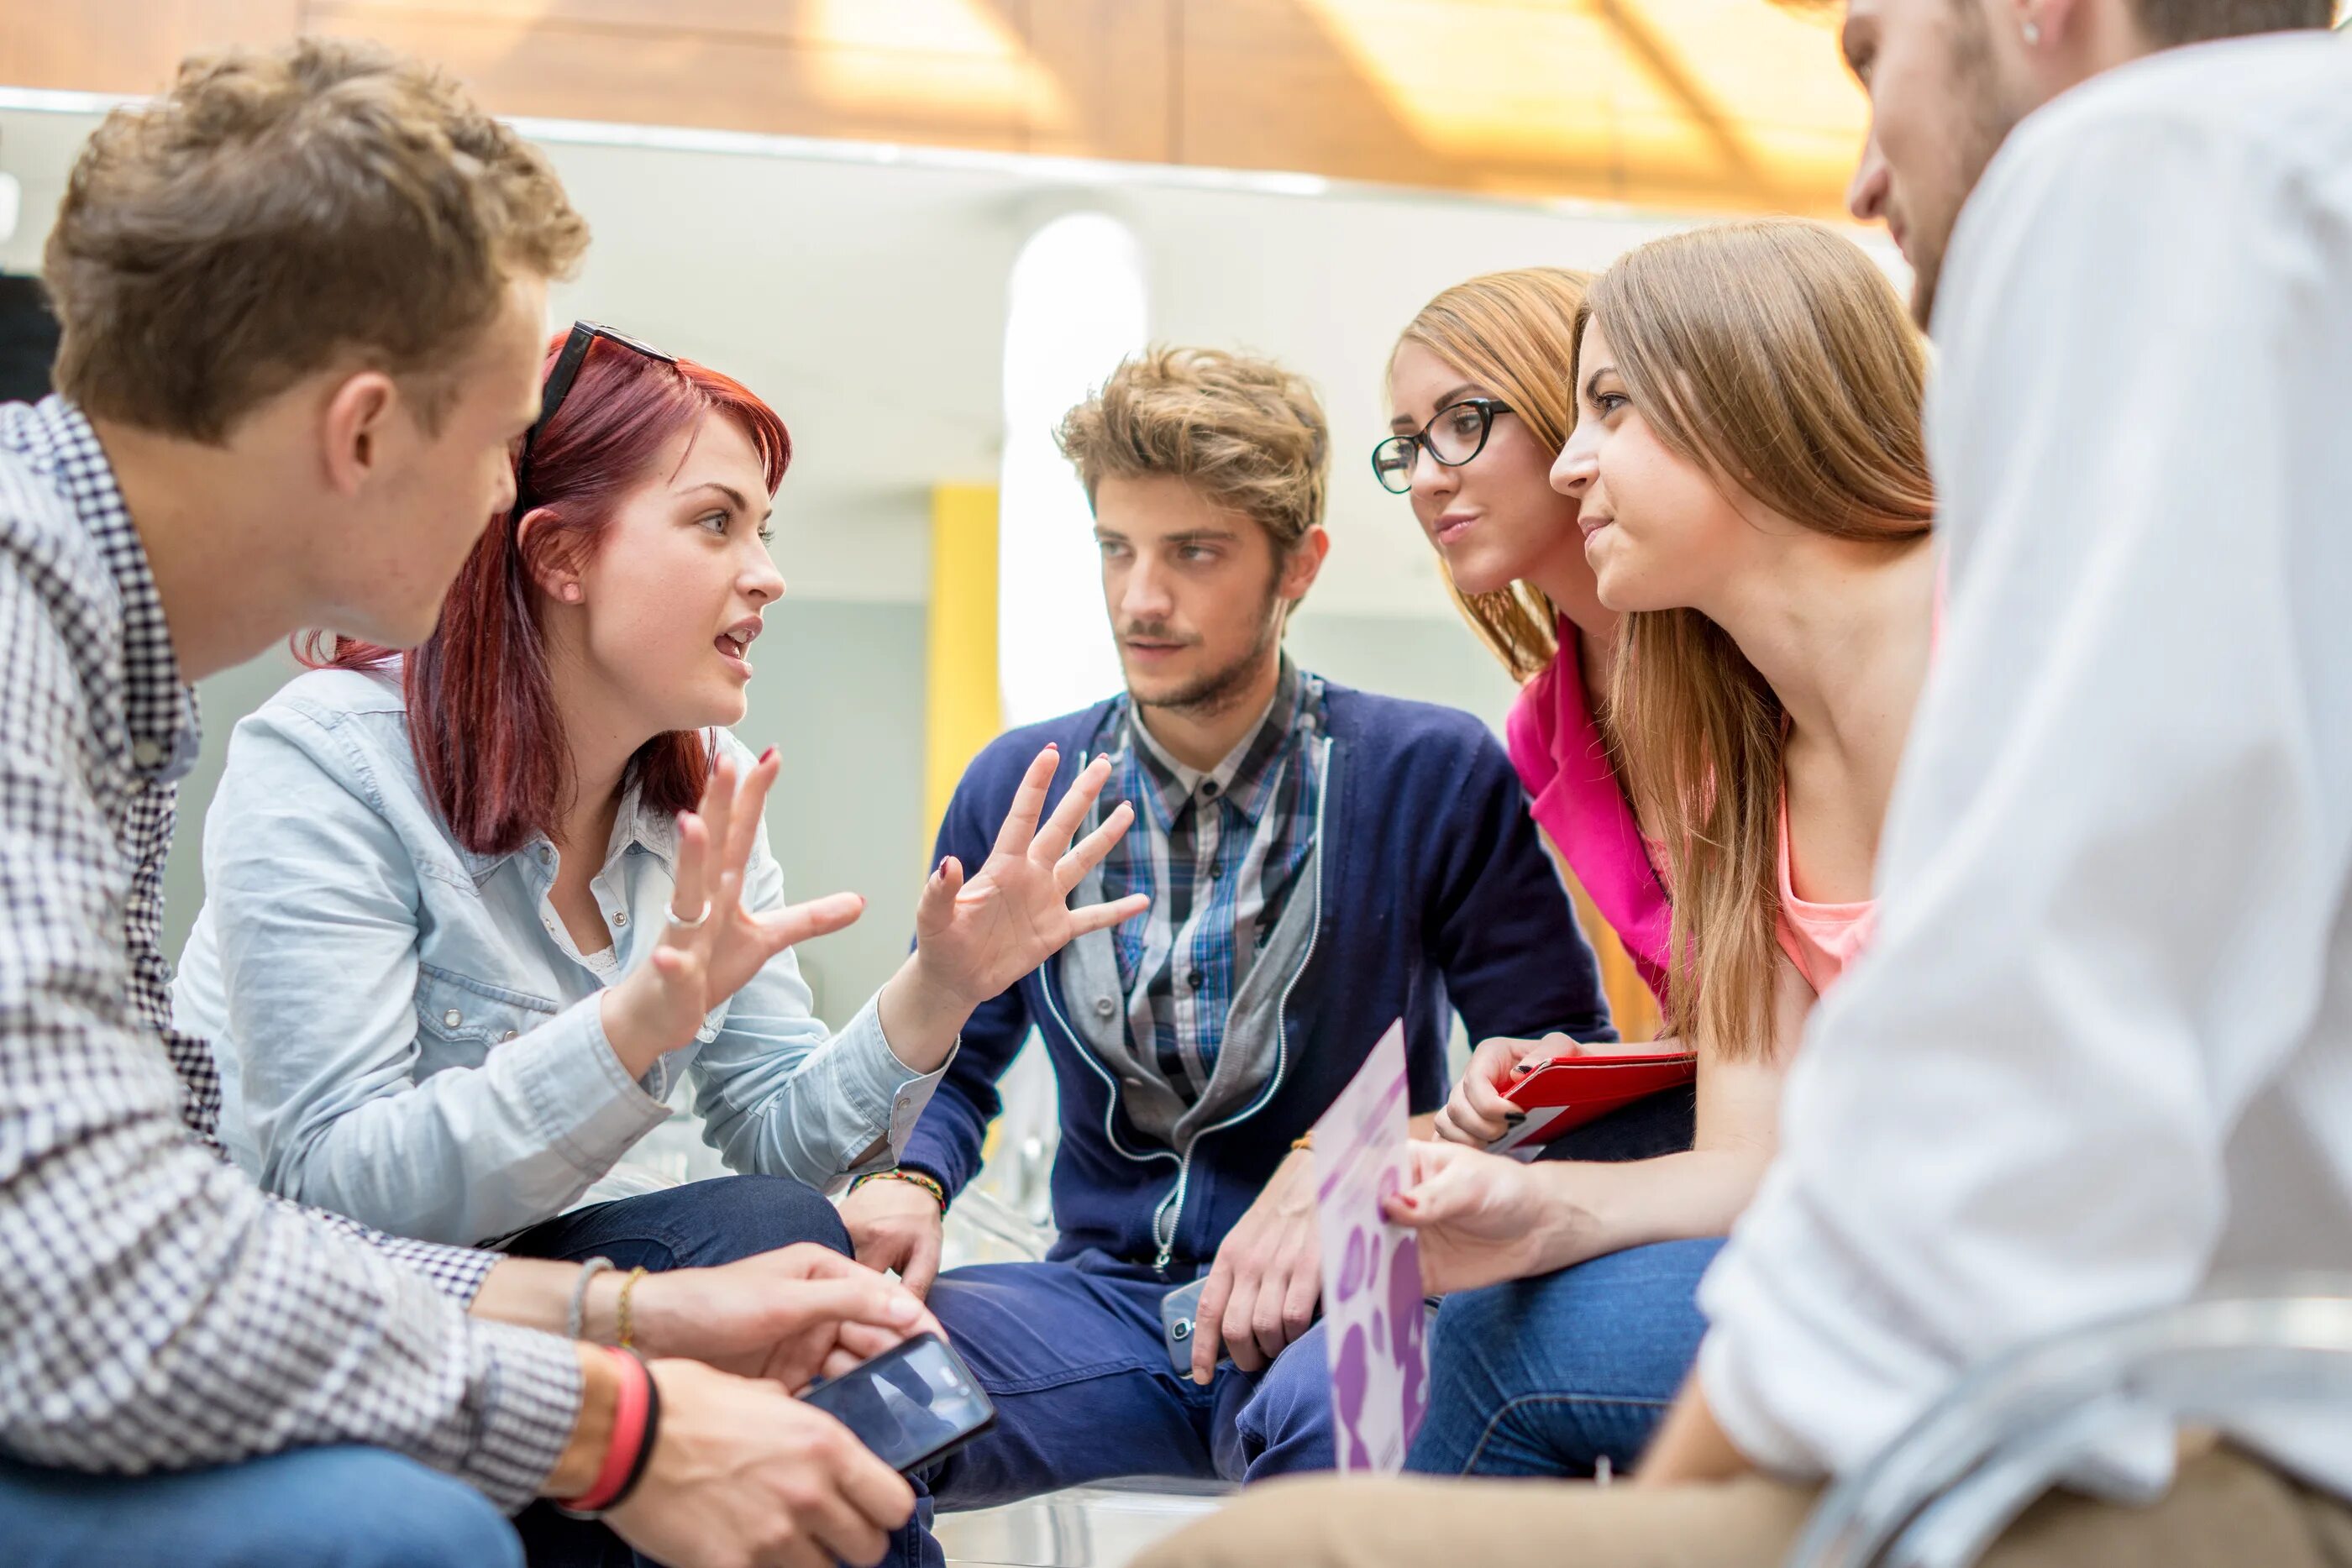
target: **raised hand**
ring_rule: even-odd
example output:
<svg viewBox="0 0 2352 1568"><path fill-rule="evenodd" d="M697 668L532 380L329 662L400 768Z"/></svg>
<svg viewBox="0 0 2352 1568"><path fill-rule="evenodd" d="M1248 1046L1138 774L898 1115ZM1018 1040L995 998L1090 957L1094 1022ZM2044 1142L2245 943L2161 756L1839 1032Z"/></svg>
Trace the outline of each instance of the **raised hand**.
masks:
<svg viewBox="0 0 2352 1568"><path fill-rule="evenodd" d="M681 814L677 825L677 873L668 919L650 959L605 992L601 1017L608 1040L633 1076L641 1075L661 1055L690 1041L707 1016L788 946L846 927L865 910L863 896L845 892L761 914L744 908L742 892L767 794L781 767L772 747L740 779L735 762L723 754L715 761L697 810Z"/></svg>
<svg viewBox="0 0 2352 1568"><path fill-rule="evenodd" d="M965 869L952 855L942 862L924 890L916 916L918 953L929 980L961 1000L968 1009L997 995L1079 936L1116 925L1148 908L1149 900L1141 894L1072 910L1067 896L1126 831L1133 819L1133 807L1122 801L1095 831L1073 845L1077 828L1090 811L1112 769L1108 759L1098 758L1082 770L1051 816L1040 822L1059 753L1050 746L1034 759L1016 792L988 860L966 881Z"/></svg>

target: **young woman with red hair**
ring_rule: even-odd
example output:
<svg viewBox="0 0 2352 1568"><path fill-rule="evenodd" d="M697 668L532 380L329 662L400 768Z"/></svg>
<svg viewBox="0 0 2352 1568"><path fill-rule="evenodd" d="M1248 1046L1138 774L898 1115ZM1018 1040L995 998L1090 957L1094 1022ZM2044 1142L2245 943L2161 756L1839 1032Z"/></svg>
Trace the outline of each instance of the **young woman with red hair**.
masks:
<svg viewBox="0 0 2352 1568"><path fill-rule="evenodd" d="M971 1011L1079 934L1126 919L1140 901L1069 910L1066 894L1126 827L1124 811L1072 847L1106 771L1098 764L1041 824L1052 753L1039 757L985 866L942 862L922 890L916 953L838 1035L814 1018L790 946L851 923L864 905L853 894L788 905L761 815L779 756L752 757L724 727L742 717L761 618L785 589L767 549L767 519L792 447L778 416L733 380L583 323L551 350L543 414L517 455L516 497L462 568L432 639L406 658L342 640L236 729L204 838L207 895L175 985L176 1024L215 1040L224 1076L223 1135L236 1159L270 1188L404 1236L655 1269L718 1262L801 1239L847 1246L830 1207L812 1189L893 1165ZM682 1074L732 1176L575 1209L592 1186L668 1113L667 1093Z"/></svg>

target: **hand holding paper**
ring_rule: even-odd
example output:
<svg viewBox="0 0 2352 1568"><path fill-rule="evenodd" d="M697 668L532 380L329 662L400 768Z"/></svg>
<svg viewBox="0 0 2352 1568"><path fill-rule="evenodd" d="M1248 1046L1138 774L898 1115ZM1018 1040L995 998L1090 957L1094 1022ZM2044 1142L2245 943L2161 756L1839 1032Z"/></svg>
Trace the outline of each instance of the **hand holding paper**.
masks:
<svg viewBox="0 0 2352 1568"><path fill-rule="evenodd" d="M1428 1406L1428 1354L1421 1260L1413 1234L1391 1221L1385 1204L1404 1187L1409 1171L1407 1084L1402 1021L1387 1030L1359 1072L1314 1127L1314 1157L1328 1352L1332 1368L1337 1468L1343 1471L1396 1473Z"/></svg>
<svg viewBox="0 0 2352 1568"><path fill-rule="evenodd" d="M1450 1144L1422 1142L1412 1144L1409 1185L1386 1201L1384 1214L1417 1237L1423 1287L1433 1294L1475 1288L1548 1271L1570 1242L1559 1233L1573 1220L1556 1186L1545 1180L1548 1172L1513 1159Z"/></svg>

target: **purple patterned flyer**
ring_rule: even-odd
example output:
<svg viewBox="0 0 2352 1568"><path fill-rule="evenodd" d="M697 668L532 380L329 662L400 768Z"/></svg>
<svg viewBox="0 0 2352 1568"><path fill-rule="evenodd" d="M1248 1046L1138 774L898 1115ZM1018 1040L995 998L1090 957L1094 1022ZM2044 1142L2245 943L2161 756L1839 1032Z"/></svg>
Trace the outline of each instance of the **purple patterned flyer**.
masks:
<svg viewBox="0 0 2352 1568"><path fill-rule="evenodd" d="M1402 1188L1409 1172L1407 1079L1402 1020L1386 1030L1360 1071L1316 1124L1313 1136L1327 1344L1332 1370L1337 1466L1343 1472L1397 1473L1428 1405L1428 1363L1423 1284L1415 1237L1385 1218L1382 1199Z"/></svg>

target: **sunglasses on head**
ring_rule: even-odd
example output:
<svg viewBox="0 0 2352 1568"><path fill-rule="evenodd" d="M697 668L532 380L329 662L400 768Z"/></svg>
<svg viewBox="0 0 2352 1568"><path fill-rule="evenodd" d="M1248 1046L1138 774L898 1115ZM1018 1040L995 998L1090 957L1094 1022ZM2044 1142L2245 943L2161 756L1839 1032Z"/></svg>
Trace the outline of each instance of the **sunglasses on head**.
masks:
<svg viewBox="0 0 2352 1568"><path fill-rule="evenodd" d="M572 388L593 345L601 340L662 363L677 364L676 357L603 325L580 319L573 324L544 382L541 413L524 437L517 460L515 515L525 512L530 463L536 442L553 419Z"/></svg>

